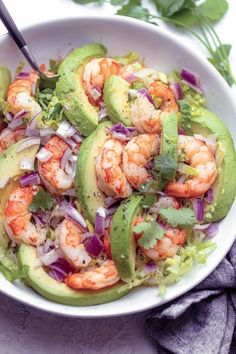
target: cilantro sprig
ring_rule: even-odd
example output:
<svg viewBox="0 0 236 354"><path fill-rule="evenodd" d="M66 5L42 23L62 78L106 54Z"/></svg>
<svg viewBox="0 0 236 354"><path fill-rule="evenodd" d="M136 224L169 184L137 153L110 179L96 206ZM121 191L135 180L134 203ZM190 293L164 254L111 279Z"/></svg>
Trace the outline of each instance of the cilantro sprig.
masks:
<svg viewBox="0 0 236 354"><path fill-rule="evenodd" d="M39 210L45 211L47 210L51 210L53 207L55 203L55 201L53 197L42 188L40 188L38 192L34 197L32 202L29 207L29 211L33 212L37 212Z"/></svg>
<svg viewBox="0 0 236 354"><path fill-rule="evenodd" d="M228 9L228 4L227 0L206 0L202 2L199 0L150 0L150 2L154 3L157 11L157 13L152 13L142 5L142 0L73 0L79 4L85 4L94 3L98 4L109 3L116 6L122 6L117 10L116 14L131 17L151 23L156 24L158 20L162 20L170 24L180 27L190 33L199 40L209 53L209 60L225 79L230 86L236 83L236 81L232 72L229 60L229 56L231 48L230 44L223 44L214 28L214 22L218 21L224 16ZM192 29L193 26L201 32Z"/></svg>
<svg viewBox="0 0 236 354"><path fill-rule="evenodd" d="M142 235L138 240L138 244L146 249L150 249L150 248L154 247L157 241L163 238L165 232L163 228L155 221L147 222L143 222L133 227L133 231L138 234L142 234Z"/></svg>
<svg viewBox="0 0 236 354"><path fill-rule="evenodd" d="M189 208L185 208L185 207L178 209L173 208L175 207L169 207L167 208L161 208L159 211L159 216L170 225L173 227L188 228L192 228L197 222L195 214L193 210Z"/></svg>

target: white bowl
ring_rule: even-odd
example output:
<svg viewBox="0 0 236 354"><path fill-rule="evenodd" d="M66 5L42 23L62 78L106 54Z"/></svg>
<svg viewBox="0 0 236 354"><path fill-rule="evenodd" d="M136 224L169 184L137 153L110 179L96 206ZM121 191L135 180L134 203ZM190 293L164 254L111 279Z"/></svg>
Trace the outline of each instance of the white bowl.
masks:
<svg viewBox="0 0 236 354"><path fill-rule="evenodd" d="M205 90L209 109L216 113L226 124L236 141L236 126L234 121L236 116L236 106L229 87L216 70L192 47L188 46L172 34L152 25L125 17L101 17L86 17L52 21L26 28L23 33L36 58L39 63L46 63L58 53L64 54L71 48L78 47L92 41L102 42L108 49L110 55L121 55L131 51L137 51L144 58L148 66L155 67L162 71L167 72L177 68L187 67L200 75L202 86ZM209 257L206 265L196 265L193 271L176 284L168 287L167 292L164 298L160 298L156 287L142 287L132 290L129 294L114 302L95 306L83 307L76 307L63 305L46 300L35 292L18 281L13 284L9 282L0 274L0 291L17 300L36 308L57 314L74 317L105 317L129 314L155 307L171 300L188 291L207 277L217 266L229 250L235 240L236 220L236 203L235 201L229 213L220 225L220 230L215 240L218 247ZM13 72L22 58L13 41L7 35L0 38L0 64L8 66Z"/></svg>

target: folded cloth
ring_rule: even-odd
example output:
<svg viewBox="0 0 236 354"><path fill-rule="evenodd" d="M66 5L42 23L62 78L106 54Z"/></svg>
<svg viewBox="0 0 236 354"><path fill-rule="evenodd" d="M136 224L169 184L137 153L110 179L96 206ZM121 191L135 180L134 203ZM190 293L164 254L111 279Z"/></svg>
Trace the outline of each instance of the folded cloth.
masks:
<svg viewBox="0 0 236 354"><path fill-rule="evenodd" d="M145 322L146 328L149 333L157 344L157 349L159 354L165 354L169 353L180 354L219 354L236 353L236 328L235 324L236 316L236 241L230 251L219 266L201 283L191 291L175 300L156 309L146 317Z"/></svg>

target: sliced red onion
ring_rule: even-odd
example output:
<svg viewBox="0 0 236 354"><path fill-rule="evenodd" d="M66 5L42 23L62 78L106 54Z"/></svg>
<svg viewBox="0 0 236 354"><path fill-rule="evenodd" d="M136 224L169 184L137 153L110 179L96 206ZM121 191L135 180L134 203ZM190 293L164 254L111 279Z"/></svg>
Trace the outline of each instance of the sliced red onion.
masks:
<svg viewBox="0 0 236 354"><path fill-rule="evenodd" d="M71 125L68 121L65 120L61 122L56 132L58 136L63 138L65 139L69 138L77 132L77 130L73 127Z"/></svg>
<svg viewBox="0 0 236 354"><path fill-rule="evenodd" d="M22 187L26 187L32 185L39 185L41 182L39 175L37 172L31 172L33 173L26 174L20 177L20 186Z"/></svg>
<svg viewBox="0 0 236 354"><path fill-rule="evenodd" d="M216 235L219 231L219 223L212 223L204 232L206 233L208 237L212 237Z"/></svg>
<svg viewBox="0 0 236 354"><path fill-rule="evenodd" d="M31 129L28 125L25 132L25 135L28 137L35 137L40 136L40 134L39 130L35 128L36 129Z"/></svg>
<svg viewBox="0 0 236 354"><path fill-rule="evenodd" d="M157 269L157 265L154 261L151 261L147 262L144 266L144 272L147 274L155 272Z"/></svg>
<svg viewBox="0 0 236 354"><path fill-rule="evenodd" d="M94 257L98 257L102 252L104 248L103 242L101 240L98 236L94 235L88 241L85 247L86 251L90 256Z"/></svg>
<svg viewBox="0 0 236 354"><path fill-rule="evenodd" d="M75 176L76 165L75 162L69 161L66 164L64 171L65 169L65 171L68 175Z"/></svg>
<svg viewBox="0 0 236 354"><path fill-rule="evenodd" d="M194 225L193 230L202 230L203 231L207 229L211 224L210 223L208 224L198 224Z"/></svg>
<svg viewBox="0 0 236 354"><path fill-rule="evenodd" d="M183 184L185 182L186 178L186 176L185 175L181 175L177 181L177 183Z"/></svg>
<svg viewBox="0 0 236 354"><path fill-rule="evenodd" d="M16 114L14 115L13 120L24 117L26 115L29 113L27 110L23 109L21 110Z"/></svg>
<svg viewBox="0 0 236 354"><path fill-rule="evenodd" d="M91 91L91 95L95 101L102 96L102 93L98 90L96 88L92 88Z"/></svg>
<svg viewBox="0 0 236 354"><path fill-rule="evenodd" d="M196 74L185 68L183 68L180 74L180 75L184 82L196 91L201 94L205 93L204 92L201 87L200 84L199 76Z"/></svg>
<svg viewBox="0 0 236 354"><path fill-rule="evenodd" d="M9 180L9 176L3 176L5 177L0 177L0 189L6 188L5 187L7 184Z"/></svg>
<svg viewBox="0 0 236 354"><path fill-rule="evenodd" d="M26 158L25 156L25 158L20 160L19 167L22 170L30 171L34 170L34 159L30 158Z"/></svg>
<svg viewBox="0 0 236 354"><path fill-rule="evenodd" d="M13 131L20 127L21 127L25 124L24 123L22 118L17 118L19 119L14 119L8 124L8 128L12 129Z"/></svg>
<svg viewBox="0 0 236 354"><path fill-rule="evenodd" d="M84 229L87 229L87 226L84 218L83 217L76 208L75 208L70 204L69 203L65 209L65 213L67 216L69 218L75 222Z"/></svg>
<svg viewBox="0 0 236 354"><path fill-rule="evenodd" d="M84 138L79 134L77 133L75 134L71 137L77 144L78 144L82 142Z"/></svg>
<svg viewBox="0 0 236 354"><path fill-rule="evenodd" d="M74 188L70 188L72 189L69 189L61 194L64 196L68 196L75 197L77 196L76 189Z"/></svg>
<svg viewBox="0 0 236 354"><path fill-rule="evenodd" d="M117 207L114 207L112 208L107 209L106 214L107 217L110 216L114 215L115 211L116 213Z"/></svg>
<svg viewBox="0 0 236 354"><path fill-rule="evenodd" d="M179 82L175 82L170 85L170 89L171 89L174 95L176 100L179 101L177 100L182 100L184 96L184 94L181 86Z"/></svg>
<svg viewBox="0 0 236 354"><path fill-rule="evenodd" d="M105 223L106 213L106 209L102 207L99 207L96 212L95 221L95 233L99 235L103 235L105 231Z"/></svg>
<svg viewBox="0 0 236 354"><path fill-rule="evenodd" d="M43 137L50 135L52 135L56 132L51 128L42 128L44 129L40 129L40 136Z"/></svg>
<svg viewBox="0 0 236 354"><path fill-rule="evenodd" d="M6 118L8 122L11 122L13 118L13 114L10 112L6 112L5 114L5 118Z"/></svg>
<svg viewBox="0 0 236 354"><path fill-rule="evenodd" d="M55 271L57 270L52 269L48 271L48 275L55 280L61 283L62 283L64 279L64 275L60 272Z"/></svg>
<svg viewBox="0 0 236 354"><path fill-rule="evenodd" d="M42 147L36 155L36 158L41 162L46 162L52 157L52 153L44 147Z"/></svg>
<svg viewBox="0 0 236 354"><path fill-rule="evenodd" d="M107 216L105 220L105 229L108 229L110 226L112 219L113 215L109 215L111 216Z"/></svg>
<svg viewBox="0 0 236 354"><path fill-rule="evenodd" d="M208 189L206 197L207 197L207 201L209 204L213 202L214 200L214 191L212 187Z"/></svg>
<svg viewBox="0 0 236 354"><path fill-rule="evenodd" d="M27 149L32 146L36 145L40 145L40 138L28 138L26 139L25 139L21 145L20 145L16 151L16 153L19 153L24 150Z"/></svg>
<svg viewBox="0 0 236 354"><path fill-rule="evenodd" d="M46 211L44 212L39 210L39 211L35 212L37 213L32 213L32 217L33 217L36 223L40 225L40 227L45 226L49 221L51 217L51 213L50 211Z"/></svg>
<svg viewBox="0 0 236 354"><path fill-rule="evenodd" d="M118 206L123 199L121 198L106 197L104 201L105 207L108 208L115 207L113 206Z"/></svg>
<svg viewBox="0 0 236 354"><path fill-rule="evenodd" d="M66 148L64 152L60 161L60 168L64 170L66 165L68 162L69 161L69 157L73 154L72 150L68 147L69 148Z"/></svg>
<svg viewBox="0 0 236 354"><path fill-rule="evenodd" d="M55 245L53 241L49 239L47 239L44 244L43 246L44 248L44 254L45 254L54 249Z"/></svg>
<svg viewBox="0 0 236 354"><path fill-rule="evenodd" d="M50 269L56 271L57 273L61 273L64 277L68 274L61 265L60 262L55 262L50 265Z"/></svg>
<svg viewBox="0 0 236 354"><path fill-rule="evenodd" d="M129 140L135 136L137 132L135 127L127 127L120 123L116 123L111 129L108 129L112 134L113 137L119 140L126 141L124 140Z"/></svg>
<svg viewBox="0 0 236 354"><path fill-rule="evenodd" d="M200 223L203 219L204 214L204 210L205 204L204 199L201 199L197 198L192 200L192 205L195 212L196 218Z"/></svg>
<svg viewBox="0 0 236 354"><path fill-rule="evenodd" d="M142 96L147 98L150 103L154 105L154 102L152 98L148 92L148 90L144 88L143 88L139 90L138 89L138 93Z"/></svg>
<svg viewBox="0 0 236 354"><path fill-rule="evenodd" d="M76 142L72 139L71 138L67 138L65 141L71 148L73 151L78 147Z"/></svg>
<svg viewBox="0 0 236 354"><path fill-rule="evenodd" d="M186 135L186 133L184 129L183 128L179 128L178 131L178 135Z"/></svg>
<svg viewBox="0 0 236 354"><path fill-rule="evenodd" d="M52 135L48 135L41 137L41 143L42 145L46 145L50 139L51 139Z"/></svg>
<svg viewBox="0 0 236 354"><path fill-rule="evenodd" d="M131 73L127 75L123 78L127 81L127 82L132 83L135 81L136 81L137 77L133 74L135 73Z"/></svg>
<svg viewBox="0 0 236 354"><path fill-rule="evenodd" d="M53 263L57 261L59 258L63 256L61 250L58 248L54 248L47 253L40 257L39 260L43 265L48 266Z"/></svg>
<svg viewBox="0 0 236 354"><path fill-rule="evenodd" d="M106 107L101 107L100 111L99 109L98 117L98 121L100 121L106 117L107 117L107 111Z"/></svg>
<svg viewBox="0 0 236 354"><path fill-rule="evenodd" d="M20 72L17 76L16 78L18 79L18 78L22 79L23 78L28 78L30 74L31 73L25 72Z"/></svg>

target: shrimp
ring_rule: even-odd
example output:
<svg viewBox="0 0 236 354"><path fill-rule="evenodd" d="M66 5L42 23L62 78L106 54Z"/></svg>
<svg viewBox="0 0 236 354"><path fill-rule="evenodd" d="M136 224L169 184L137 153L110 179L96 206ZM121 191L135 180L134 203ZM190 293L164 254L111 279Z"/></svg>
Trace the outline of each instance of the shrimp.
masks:
<svg viewBox="0 0 236 354"><path fill-rule="evenodd" d="M83 238L83 232L80 227L76 225L73 221L65 219L58 226L56 229L55 234L56 239L66 259L77 269L81 267L87 267L91 260L91 258L86 251L84 246L82 242Z"/></svg>
<svg viewBox="0 0 236 354"><path fill-rule="evenodd" d="M4 212L4 225L7 233L11 240L17 243L23 242L31 245L36 246L40 245L45 242L46 234L46 229L41 229L35 225L30 221L32 215L29 211L28 208L31 203L33 199L34 195L36 195L39 189L37 186L31 186L27 187L18 187L12 191L7 202Z"/></svg>
<svg viewBox="0 0 236 354"><path fill-rule="evenodd" d="M11 84L8 89L7 94L7 103L8 101L10 111L14 114L18 113L19 111L24 110L29 111L31 117L33 117L41 112L41 107L36 101L33 96L33 90L38 78L38 76L35 72L31 72L25 77L16 78Z"/></svg>
<svg viewBox="0 0 236 354"><path fill-rule="evenodd" d="M92 105L99 106L101 102L102 97L102 93L105 81L112 75L118 75L122 66L116 61L112 59L108 58L101 58L99 59L94 59L86 64L83 73L83 82L84 88L89 100ZM96 90L96 93L93 92Z"/></svg>
<svg viewBox="0 0 236 354"><path fill-rule="evenodd" d="M126 198L132 193L132 189L129 184L122 169L122 156L124 147L124 143L120 142L120 141L113 138L108 138L105 142L102 147L101 151L96 159L96 173L98 186L107 196Z"/></svg>
<svg viewBox="0 0 236 354"><path fill-rule="evenodd" d="M116 268L113 260L106 260L99 266L90 267L87 269L81 271L81 272L68 275L65 279L65 283L70 287L74 289L89 289L94 290L103 288L111 286L118 282L120 278L119 277L118 272Z"/></svg>
<svg viewBox="0 0 236 354"><path fill-rule="evenodd" d="M20 140L24 137L25 133L25 129L18 129L14 131L9 128L5 128L0 134L0 153L5 150L13 144Z"/></svg>
<svg viewBox="0 0 236 354"><path fill-rule="evenodd" d="M148 99L145 97L141 95L139 95L137 99L135 101L131 106L131 120L133 124L140 133L161 133L162 127L161 114L162 114L161 110L157 110L152 103L150 103Z"/></svg>
<svg viewBox="0 0 236 354"><path fill-rule="evenodd" d="M124 65L121 69L119 75L120 76L124 79L129 82L135 81L137 78L134 74L139 71L143 69L144 67L144 65L137 61L136 61L133 63Z"/></svg>
<svg viewBox="0 0 236 354"><path fill-rule="evenodd" d="M166 112L170 113L171 112L177 113L179 110L179 108L176 102L176 100L172 91L167 85L160 81L155 81L150 85L149 89L149 93L161 99L162 101L160 105L160 110Z"/></svg>
<svg viewBox="0 0 236 354"><path fill-rule="evenodd" d="M157 134L142 134L133 138L129 141L125 147L123 154L123 170L127 179L133 188L139 189L142 184L148 181L150 177L146 167L149 162L154 156L158 154L159 148L159 138Z"/></svg>
<svg viewBox="0 0 236 354"><path fill-rule="evenodd" d="M184 198L193 198L198 197L202 195L209 189L216 179L218 174L216 162L212 153L208 146L204 142L197 139L191 136L178 135L178 149L185 154L185 161L198 171L198 176L189 177L184 183L172 182L167 185L166 192L168 195L173 196Z"/></svg>
<svg viewBox="0 0 236 354"><path fill-rule="evenodd" d="M143 248L145 247L140 247L144 255L153 260L156 261L160 259L164 259L175 256L180 247L186 242L188 235L188 231L184 229L181 229L168 227L165 232L164 237L160 240L158 240L154 247L147 249ZM133 224L135 226L142 222L143 222L143 218L139 216L135 220ZM135 233L136 240L137 239L141 238L141 234L137 234Z"/></svg>
<svg viewBox="0 0 236 354"><path fill-rule="evenodd" d="M55 195L59 195L65 192L73 186L75 177L74 173L68 175L60 166L61 159L66 149L69 147L68 144L58 137L54 135L45 145L45 147L52 155L48 161L44 162L38 161L38 171L43 183L50 193Z"/></svg>

